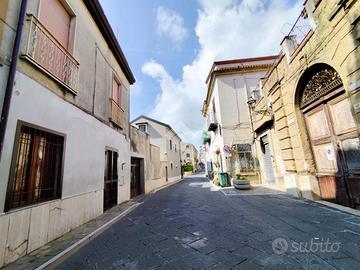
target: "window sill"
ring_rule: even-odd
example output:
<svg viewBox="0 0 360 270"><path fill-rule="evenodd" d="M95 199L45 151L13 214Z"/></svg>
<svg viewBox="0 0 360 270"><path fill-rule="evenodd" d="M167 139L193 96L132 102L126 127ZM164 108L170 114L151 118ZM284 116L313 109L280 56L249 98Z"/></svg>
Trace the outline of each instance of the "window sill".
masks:
<svg viewBox="0 0 360 270"><path fill-rule="evenodd" d="M35 207L39 207L44 205L46 204L53 203L59 201L61 201L61 196L60 198L56 198L42 202L38 203L31 204L14 208L7 210L5 208L4 214L10 214L26 210L31 209Z"/></svg>

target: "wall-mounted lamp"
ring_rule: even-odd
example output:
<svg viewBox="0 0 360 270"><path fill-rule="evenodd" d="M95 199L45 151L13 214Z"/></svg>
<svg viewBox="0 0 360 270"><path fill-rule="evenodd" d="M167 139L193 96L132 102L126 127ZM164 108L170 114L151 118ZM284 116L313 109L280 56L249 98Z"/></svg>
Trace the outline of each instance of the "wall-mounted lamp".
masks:
<svg viewBox="0 0 360 270"><path fill-rule="evenodd" d="M247 103L251 112L255 114L270 115L274 114L273 113L272 108L272 103L270 102L268 102L267 107L265 110L256 110L255 112L255 105L257 101L252 97L254 96L250 96L248 99Z"/></svg>

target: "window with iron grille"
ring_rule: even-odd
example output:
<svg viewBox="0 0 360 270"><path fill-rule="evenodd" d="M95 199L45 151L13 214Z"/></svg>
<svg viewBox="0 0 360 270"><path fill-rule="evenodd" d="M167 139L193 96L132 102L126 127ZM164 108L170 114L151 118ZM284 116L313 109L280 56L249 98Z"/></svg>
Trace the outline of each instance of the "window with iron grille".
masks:
<svg viewBox="0 0 360 270"><path fill-rule="evenodd" d="M10 175L6 204L6 211L11 209L42 202L60 198L61 194L62 167L64 143L64 137L60 135L55 134L39 129L31 127L22 123L19 124L13 154L13 158Z"/></svg>
<svg viewBox="0 0 360 270"><path fill-rule="evenodd" d="M254 172L255 170L255 162L254 157L252 153L251 144L237 144L232 146L232 148L238 156L238 157L233 160L233 162L238 163L237 165L234 164L235 167L239 167L241 172Z"/></svg>

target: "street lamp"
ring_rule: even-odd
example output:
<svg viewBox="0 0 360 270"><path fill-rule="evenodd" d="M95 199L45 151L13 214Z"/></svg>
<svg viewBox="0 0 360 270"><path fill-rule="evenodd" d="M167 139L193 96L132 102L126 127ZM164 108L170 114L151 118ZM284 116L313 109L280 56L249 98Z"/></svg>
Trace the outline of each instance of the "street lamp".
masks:
<svg viewBox="0 0 360 270"><path fill-rule="evenodd" d="M254 96L250 96L248 99L247 103L251 111L252 110L256 107L255 106L256 100L252 97Z"/></svg>

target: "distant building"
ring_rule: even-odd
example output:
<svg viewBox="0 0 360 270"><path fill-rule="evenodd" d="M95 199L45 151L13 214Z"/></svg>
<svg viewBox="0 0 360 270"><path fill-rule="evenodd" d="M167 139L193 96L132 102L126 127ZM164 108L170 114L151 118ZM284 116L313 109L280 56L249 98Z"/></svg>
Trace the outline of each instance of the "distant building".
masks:
<svg viewBox="0 0 360 270"><path fill-rule="evenodd" d="M281 42L282 50L278 57L278 62L262 82L262 96L252 102L252 111L258 156L261 169L262 183L288 192L294 195L312 199L321 199L353 207L360 208L360 35L360 1L320 1L310 0L305 2L304 7L293 27Z"/></svg>
<svg viewBox="0 0 360 270"><path fill-rule="evenodd" d="M160 148L160 157L161 167L160 174L165 182L169 182L178 180L181 176L181 139L173 129L170 125L151 118L146 116L139 116L130 123L141 131L149 134L151 144Z"/></svg>
<svg viewBox="0 0 360 270"><path fill-rule="evenodd" d="M206 81L208 90L206 96L203 106L202 113L206 121L205 124L206 128L203 135L203 140L206 150L206 167L208 172L215 171L220 171L227 172L232 175L239 173L255 176L256 171L255 152L253 145L253 138L249 110L247 102L250 96L259 95L257 87L258 82L273 65L276 56L264 56L266 57L248 58L214 62Z"/></svg>
<svg viewBox="0 0 360 270"><path fill-rule="evenodd" d="M98 0L55 0L27 1L27 6L21 4L26 1L16 0L1 0L0 5L0 106L4 108L9 107L6 127L2 119L1 132L5 132L2 147L0 169L0 266L7 264L57 238L84 223L98 216L113 206L130 199L129 90L135 80L116 38L105 16ZM17 32L20 36L20 49L18 61L10 61L14 46L14 38ZM18 23L19 14L26 14L20 19L24 24L22 31L16 31ZM5 91L12 94L11 103L4 99ZM9 70L15 70L14 84L10 81Z"/></svg>
<svg viewBox="0 0 360 270"><path fill-rule="evenodd" d="M199 167L199 164L198 151L193 144L187 143L182 143L181 146L181 159L183 164L190 163L193 165L193 172L194 172L198 171Z"/></svg>

